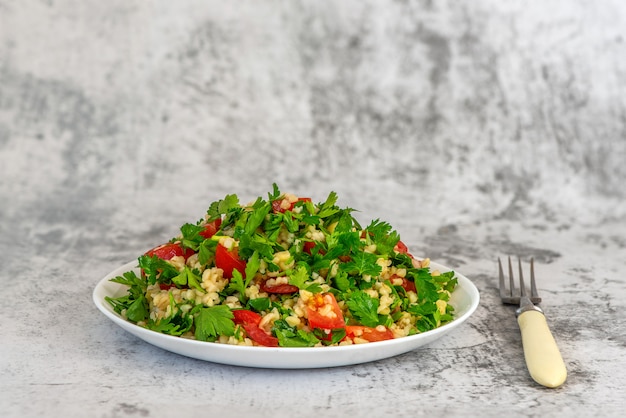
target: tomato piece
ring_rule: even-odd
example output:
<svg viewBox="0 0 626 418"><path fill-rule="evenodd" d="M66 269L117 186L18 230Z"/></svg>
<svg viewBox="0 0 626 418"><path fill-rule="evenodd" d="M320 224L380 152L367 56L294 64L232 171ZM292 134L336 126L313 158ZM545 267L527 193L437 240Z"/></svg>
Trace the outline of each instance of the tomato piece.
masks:
<svg viewBox="0 0 626 418"><path fill-rule="evenodd" d="M312 253L312 249L316 246L315 242L311 241L305 241L303 245L303 250L305 253L310 254Z"/></svg>
<svg viewBox="0 0 626 418"><path fill-rule="evenodd" d="M248 337L260 345L271 347L278 347L278 339L269 334L259 326L260 322L262 318L260 314L249 310L241 309L231 311L233 312L235 323L243 327Z"/></svg>
<svg viewBox="0 0 626 418"><path fill-rule="evenodd" d="M159 288L162 290L169 290L173 288L176 288L176 285L172 283L168 284L163 283L159 283Z"/></svg>
<svg viewBox="0 0 626 418"><path fill-rule="evenodd" d="M255 325L259 324L262 318L260 314L257 313L250 310L242 309L237 309L232 311L234 317L233 321L237 324L241 324L250 323Z"/></svg>
<svg viewBox="0 0 626 418"><path fill-rule="evenodd" d="M272 209L274 213L283 213L287 210L281 207L281 202L282 204L283 199L279 199L281 200L276 200L272 202Z"/></svg>
<svg viewBox="0 0 626 418"><path fill-rule="evenodd" d="M408 248L402 241L398 241L398 242L396 245L395 251L406 254L408 252Z"/></svg>
<svg viewBox="0 0 626 418"><path fill-rule="evenodd" d="M242 275L245 275L245 270L247 263L239 257L237 248L230 250L218 243L216 250L215 257L215 263L217 267L223 270L223 277L228 278L232 278L232 274L233 270L238 270Z"/></svg>
<svg viewBox="0 0 626 418"><path fill-rule="evenodd" d="M275 337L267 333L257 325L252 324L248 323L245 323L242 325L248 337L260 345L270 347L278 347L278 338Z"/></svg>
<svg viewBox="0 0 626 418"><path fill-rule="evenodd" d="M414 258L412 254L410 252L409 254L408 248L402 241L398 241L394 249L398 252L406 255L413 259Z"/></svg>
<svg viewBox="0 0 626 418"><path fill-rule="evenodd" d="M343 328L345 325L345 321L341 310L334 295L331 293L320 293L312 296L307 305L307 315L310 329L316 328L327 329Z"/></svg>
<svg viewBox="0 0 626 418"><path fill-rule="evenodd" d="M414 282L409 280L405 278L403 278L403 280L402 287L407 291L411 291L417 293L417 291L416 286Z"/></svg>
<svg viewBox="0 0 626 418"><path fill-rule="evenodd" d="M267 284L268 280L264 280L261 284L261 290L268 293L279 294L289 294L294 293L299 291L299 287L286 283L277 284L271 285Z"/></svg>
<svg viewBox="0 0 626 418"><path fill-rule="evenodd" d="M393 332L389 329L385 327L385 329L381 330L377 328L373 328L364 326L346 326L346 337L353 339L356 337L364 339L370 342L374 342L392 339L394 338Z"/></svg>
<svg viewBox="0 0 626 418"><path fill-rule="evenodd" d="M192 249L184 248L178 243L167 243L156 247L146 252L145 255L150 256L156 256L161 259L165 260L169 260L176 256L183 256L185 260L195 253Z"/></svg>
<svg viewBox="0 0 626 418"><path fill-rule="evenodd" d="M310 255L313 253L313 249L317 247L317 243L313 241L305 241L303 245L303 252L304 252ZM321 247L318 247L318 254L323 255L326 253Z"/></svg>
<svg viewBox="0 0 626 418"><path fill-rule="evenodd" d="M401 278L402 282L401 286L403 287L406 292L411 291L417 293L416 287L414 282L407 279L407 278L394 275L392 278L392 282L394 278Z"/></svg>
<svg viewBox="0 0 626 418"><path fill-rule="evenodd" d="M401 279L402 281L403 282L399 285L406 291L411 291L417 293L416 286L414 282L404 277L399 276L395 274L393 275L392 275L390 279L393 284L397 279Z"/></svg>
<svg viewBox="0 0 626 418"><path fill-rule="evenodd" d="M204 230L199 233L200 235L206 239L208 239L215 235L218 230L219 230L221 226L222 221L221 217L216 219L208 223L204 226Z"/></svg>
<svg viewBox="0 0 626 418"><path fill-rule="evenodd" d="M272 202L272 210L276 213L283 213L287 211L287 210L292 211L297 203L300 202L310 202L313 200L310 198L304 197L302 198L298 198L295 202L291 202L287 208L283 207L283 203L284 199L282 199L276 200Z"/></svg>

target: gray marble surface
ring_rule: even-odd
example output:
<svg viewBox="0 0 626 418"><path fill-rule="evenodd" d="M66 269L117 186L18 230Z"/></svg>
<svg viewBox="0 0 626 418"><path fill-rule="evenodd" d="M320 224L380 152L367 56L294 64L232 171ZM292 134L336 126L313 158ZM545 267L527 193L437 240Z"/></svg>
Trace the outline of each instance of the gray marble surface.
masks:
<svg viewBox="0 0 626 418"><path fill-rule="evenodd" d="M302 416L617 416L626 406L626 286L626 5L621 1L440 1L246 1L240 2L0 1L0 285L0 416L14 417ZM424 348L375 363L316 370L266 370L214 364L172 354L142 342L106 319L91 302L92 291L103 275L177 233L180 224L201 218L209 203L229 193L251 198L266 194L274 181L284 190L322 200L333 189L341 205L360 209L363 219L383 218L393 224L414 253L454 268L471 279L481 291L481 305L467 323L452 334ZM548 390L535 384L526 371L513 309L500 304L496 290L497 256L535 257L546 312L570 374L564 387Z"/></svg>

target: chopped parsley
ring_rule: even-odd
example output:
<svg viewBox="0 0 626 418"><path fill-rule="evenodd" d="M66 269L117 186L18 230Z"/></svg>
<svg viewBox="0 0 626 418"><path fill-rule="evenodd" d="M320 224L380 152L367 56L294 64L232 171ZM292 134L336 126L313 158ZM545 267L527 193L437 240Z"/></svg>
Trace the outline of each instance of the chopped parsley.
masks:
<svg viewBox="0 0 626 418"><path fill-rule="evenodd" d="M129 288L125 296L105 299L118 314L153 331L211 342L227 337L231 341L287 347L309 347L350 342L353 335L346 331L351 326L371 328L389 338L425 332L453 320L453 308L447 303L457 284L454 272L433 273L426 263L422 268L407 251L398 234L388 222L376 219L362 226L356 218L354 209L339 207L337 194L332 191L319 203L282 192L275 183L266 198L259 197L247 204L242 204L238 196L233 193L211 203L202 219L181 225L180 234L167 242L173 252L164 254L154 250L138 257L139 274L132 270L111 280Z"/></svg>

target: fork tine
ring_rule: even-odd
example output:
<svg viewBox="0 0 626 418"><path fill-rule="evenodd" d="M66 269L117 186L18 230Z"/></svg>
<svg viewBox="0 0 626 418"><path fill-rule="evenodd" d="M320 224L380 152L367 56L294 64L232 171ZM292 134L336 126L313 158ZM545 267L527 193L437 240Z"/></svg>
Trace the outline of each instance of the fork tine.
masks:
<svg viewBox="0 0 626 418"><path fill-rule="evenodd" d="M507 298L506 289L505 284L504 275L500 258L498 256L499 277L499 291L501 299L503 299Z"/></svg>
<svg viewBox="0 0 626 418"><path fill-rule="evenodd" d="M514 279L512 268L512 264L510 256L508 258L509 282L510 286L510 296L511 298L515 298L517 296L517 292Z"/></svg>
<svg viewBox="0 0 626 418"><path fill-rule="evenodd" d="M539 297L538 291L536 286L534 270L534 258L530 258L530 269L531 279L530 277L531 285L531 298L535 300L541 300Z"/></svg>
<svg viewBox="0 0 626 418"><path fill-rule="evenodd" d="M522 297L526 296L526 290L523 276L523 272L520 258L518 258L519 277L520 285L520 296Z"/></svg>

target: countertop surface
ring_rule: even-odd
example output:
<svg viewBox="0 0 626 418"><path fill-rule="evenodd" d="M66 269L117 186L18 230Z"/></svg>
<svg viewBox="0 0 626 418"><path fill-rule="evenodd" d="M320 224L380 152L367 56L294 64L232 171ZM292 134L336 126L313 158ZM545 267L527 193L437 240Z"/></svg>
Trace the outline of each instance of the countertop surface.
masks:
<svg viewBox="0 0 626 418"><path fill-rule="evenodd" d="M2 300L0 307L0 413L3 417L326 416L619 416L626 406L626 279L626 6L620 1L593 2L403 1L230 2L0 1L0 239ZM480 290L480 305L468 321L452 333L424 347L380 361L333 368L284 370L230 366L184 357L145 343L108 320L92 302L92 292L104 275L178 233L180 225L201 219L211 202L235 192L243 201L268 194L274 182L284 191L323 201L331 190L337 192L340 206L355 208L364 221L379 218L391 223L415 255L428 257L467 276ZM536 385L527 372L513 307L501 305L497 292L497 257L534 258L544 310L568 370L567 383L553 390Z"/></svg>

